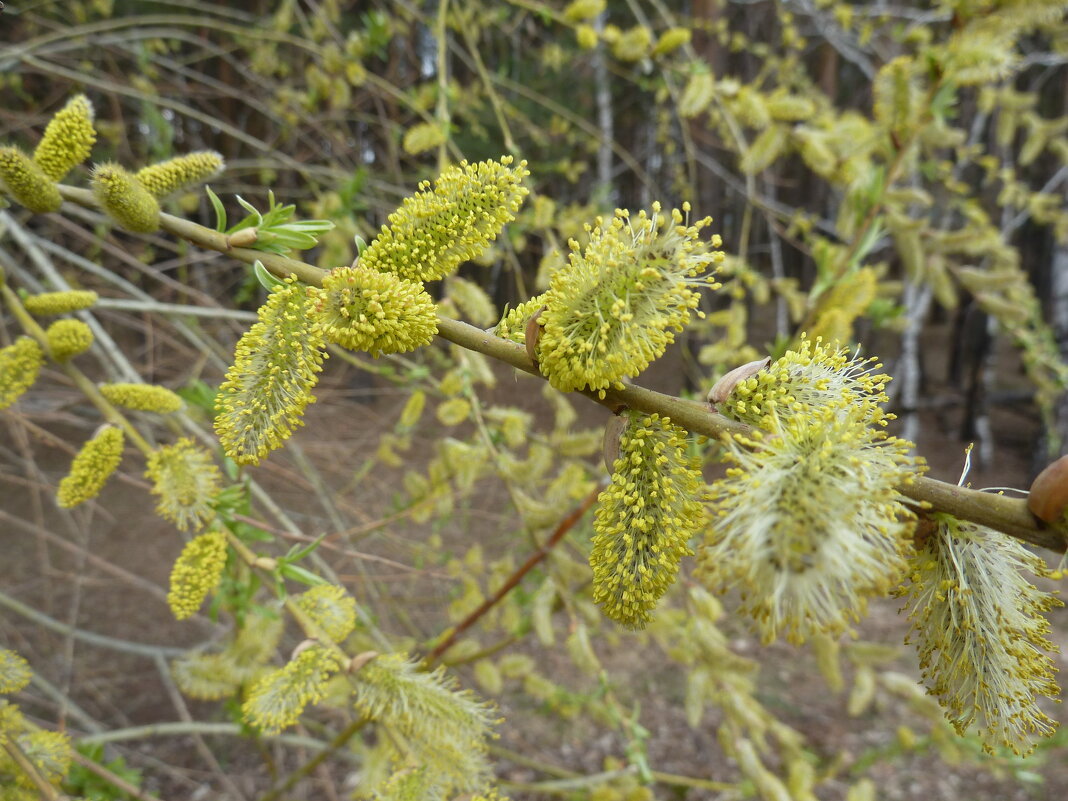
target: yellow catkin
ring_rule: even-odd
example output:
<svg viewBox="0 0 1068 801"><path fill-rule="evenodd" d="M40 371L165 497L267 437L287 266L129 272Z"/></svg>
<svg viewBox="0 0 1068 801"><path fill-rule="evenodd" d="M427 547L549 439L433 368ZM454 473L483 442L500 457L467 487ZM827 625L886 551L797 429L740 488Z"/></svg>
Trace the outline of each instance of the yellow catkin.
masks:
<svg viewBox="0 0 1068 801"><path fill-rule="evenodd" d="M438 147L447 140L447 133L439 123L424 123L414 125L408 129L403 139L402 146L405 151L413 156Z"/></svg>
<svg viewBox="0 0 1068 801"><path fill-rule="evenodd" d="M12 405L31 387L38 377L44 358L43 352L37 341L28 337L19 337L13 344L0 350L0 410L8 408Z"/></svg>
<svg viewBox="0 0 1068 801"><path fill-rule="evenodd" d="M294 657L285 667L271 672L261 678L251 689L242 708L242 713L245 720L267 733L274 733L296 723L307 705L316 703L322 699L327 681L341 668L340 658L335 652L317 644L312 644Z"/></svg>
<svg viewBox="0 0 1068 801"><path fill-rule="evenodd" d="M627 62L636 62L646 57L652 44L652 32L644 26L635 26L620 34L611 44L612 53L617 59Z"/></svg>
<svg viewBox="0 0 1068 801"><path fill-rule="evenodd" d="M421 284L387 273L381 273L358 266L334 269L323 278L322 290L311 290L313 316L326 340L350 349L366 351L376 357L381 354L407 352L430 343L438 329L434 303Z"/></svg>
<svg viewBox="0 0 1068 801"><path fill-rule="evenodd" d="M708 107L715 95L715 83L713 75L703 67L689 78L679 100L678 109L679 115L686 118L693 118L702 112Z"/></svg>
<svg viewBox="0 0 1068 801"><path fill-rule="evenodd" d="M96 132L93 125L93 108L85 95L76 95L50 121L33 155L34 161L51 180L58 181L64 178L71 169L88 158L96 139Z"/></svg>
<svg viewBox="0 0 1068 801"><path fill-rule="evenodd" d="M77 290L43 293L29 297L24 300L24 305L27 311L36 316L49 316L70 313L91 307L98 299L97 293L93 291Z"/></svg>
<svg viewBox="0 0 1068 801"><path fill-rule="evenodd" d="M117 468L122 458L124 439L122 431L115 426L108 426L101 429L95 436L85 443L73 460L69 474L60 483L57 493L57 504L64 508L74 507L96 496Z"/></svg>
<svg viewBox="0 0 1068 801"><path fill-rule="evenodd" d="M1050 625L1045 613L1062 605L1061 601L1033 585L1022 573L1049 576L1044 561L1009 536L942 514L931 515L937 527L909 562L910 581L899 591L906 599L912 625L908 640L916 645L927 691L936 697L956 731L963 736L977 723L984 750L992 753L1004 746L1021 755L1030 754L1039 738L1052 736L1058 725L1038 707L1037 696L1059 697L1055 664L1047 652L1057 650L1049 639Z"/></svg>
<svg viewBox="0 0 1068 801"><path fill-rule="evenodd" d="M149 456L145 477L153 482L152 492L159 497L156 509L160 516L174 523L181 530L198 529L215 515L211 503L219 490L220 473L210 453L189 438L183 438L172 445L159 448Z"/></svg>
<svg viewBox="0 0 1068 801"><path fill-rule="evenodd" d="M92 189L103 210L122 227L130 231L141 233L150 233L158 230L160 210L158 201L134 176L118 164L104 164L96 167L93 174Z"/></svg>
<svg viewBox="0 0 1068 801"><path fill-rule="evenodd" d="M219 584L227 557L227 546L225 534L216 530L199 535L186 544L175 563L171 573L168 603L177 620L183 620L196 613L206 598Z"/></svg>
<svg viewBox="0 0 1068 801"><path fill-rule="evenodd" d="M446 279L446 293L450 300L454 303L469 322L480 327L492 326L501 318L497 308L487 292L475 282L454 275Z"/></svg>
<svg viewBox="0 0 1068 801"><path fill-rule="evenodd" d="M653 51L653 55L660 56L670 54L690 42L692 35L690 29L679 27L673 27L663 32L658 39Z"/></svg>
<svg viewBox="0 0 1068 801"><path fill-rule="evenodd" d="M433 183L422 182L416 194L405 199L400 207L388 217L378 236L360 257L361 266L381 272L389 272L414 282L439 279L453 272L464 262L479 257L515 214L528 192L521 182L529 173L524 161L513 167L511 156L498 161L488 161L471 164L464 162L446 169Z"/></svg>
<svg viewBox="0 0 1068 801"><path fill-rule="evenodd" d="M339 586L324 584L312 588L297 597L296 603L313 621L332 642L341 642L355 627L356 613L356 601Z"/></svg>
<svg viewBox="0 0 1068 801"><path fill-rule="evenodd" d="M258 312L259 320L238 342L233 363L217 395L215 428L225 453L240 464L256 464L271 451L279 447L301 424L305 407L315 399L312 393L325 356L321 329L310 317L310 301L305 289L290 280L275 288Z"/></svg>
<svg viewBox="0 0 1068 801"><path fill-rule="evenodd" d="M526 327L531 317L545 305L545 294L541 294L519 304L515 307L508 310L497 325L494 330L496 336L521 344L525 342Z"/></svg>
<svg viewBox="0 0 1068 801"><path fill-rule="evenodd" d="M576 42L581 49L588 50L595 48L598 43L598 35L596 29L587 24L578 24L575 29Z"/></svg>
<svg viewBox="0 0 1068 801"><path fill-rule="evenodd" d="M42 797L43 793L38 795L40 788L36 782L42 780L49 785L57 787L69 771L72 760L72 750L69 737L66 733L43 730L27 730L18 735L15 739L26 760L33 766L36 776L32 777L20 769L15 771L15 785L31 791L27 796L17 794L5 797L17 799Z"/></svg>
<svg viewBox="0 0 1068 801"><path fill-rule="evenodd" d="M0 648L0 694L4 694L16 692L24 688L30 681L32 672L27 661L14 651Z"/></svg>
<svg viewBox="0 0 1068 801"><path fill-rule="evenodd" d="M691 553L688 542L704 519L698 499L702 483L699 465L686 454L686 432L660 416L631 412L619 446L619 456L614 460L611 484L600 494L594 525L595 532L590 557L593 574L594 597L609 618L629 627L642 628L650 619L652 610L677 577L681 558Z"/></svg>
<svg viewBox="0 0 1068 801"><path fill-rule="evenodd" d="M766 415L760 423L772 434L735 437L727 443L727 459L735 465L708 489L714 498L712 523L698 557L698 574L709 588L720 592L736 586L741 592L740 612L752 618L766 642L783 634L794 643L818 634L840 635L865 612L868 597L886 595L903 569L909 534L908 513L896 488L917 469L908 442L886 436L882 428L869 426L870 413L861 402L832 397L820 406L798 405L798 412L791 415L788 408Z"/></svg>
<svg viewBox="0 0 1068 801"><path fill-rule="evenodd" d="M0 183L15 200L30 211L36 213L43 213L56 211L61 207L63 200L55 183L26 153L15 147L2 147L0 151Z"/></svg>
<svg viewBox="0 0 1068 801"><path fill-rule="evenodd" d="M451 798L483 789L492 774L485 756L486 740L491 737L495 717L493 708L477 699L470 691L457 689L455 680L442 670L424 671L404 654L390 654L377 657L352 674L353 700L357 712L401 734L417 756L419 764L426 766L435 783L448 791L433 796Z"/></svg>
<svg viewBox="0 0 1068 801"><path fill-rule="evenodd" d="M598 219L584 250L572 239L569 264L554 272L545 299L546 308L539 319L542 329L537 349L541 369L552 385L565 392L585 388L602 391L638 374L663 353L693 316L703 316L698 309L701 288L718 288L707 273L724 255L711 249L719 245L718 235L705 242L699 239L700 233L711 221L709 217L687 226L683 213L675 209L670 216L661 214L659 204L654 203L651 215L643 211L634 217L620 209L608 224Z"/></svg>
<svg viewBox="0 0 1068 801"><path fill-rule="evenodd" d="M151 195L158 199L184 188L208 180L222 170L224 163L222 156L214 151L200 151L176 157L144 168L136 173L135 178Z"/></svg>
<svg viewBox="0 0 1068 801"><path fill-rule="evenodd" d="M164 414L171 413L179 410L183 402L180 396L167 388L155 385L130 383L103 384L100 388L101 393L113 404L134 410L154 412Z"/></svg>
<svg viewBox="0 0 1068 801"><path fill-rule="evenodd" d="M91 328L81 320L66 319L53 322L46 331L49 349L52 356L57 362L64 362L86 351L92 345L94 338Z"/></svg>
<svg viewBox="0 0 1068 801"><path fill-rule="evenodd" d="M563 12L564 19L568 22L578 22L591 19L605 10L606 6L606 0L574 0L566 6Z"/></svg>
<svg viewBox="0 0 1068 801"><path fill-rule="evenodd" d="M869 425L884 426L895 417L885 412L883 407L889 401L884 391L890 376L876 372L883 366L874 358L861 359L846 349L803 336L799 345L765 368L736 384L726 400L717 404L719 412L732 419L759 427L770 414L782 419L792 416L808 416L826 407L857 410Z"/></svg>

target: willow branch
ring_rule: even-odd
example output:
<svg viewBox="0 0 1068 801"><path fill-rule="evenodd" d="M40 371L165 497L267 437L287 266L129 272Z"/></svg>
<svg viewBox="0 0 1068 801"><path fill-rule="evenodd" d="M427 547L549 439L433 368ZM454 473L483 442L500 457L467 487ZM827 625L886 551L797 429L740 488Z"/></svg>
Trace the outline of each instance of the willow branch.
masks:
<svg viewBox="0 0 1068 801"><path fill-rule="evenodd" d="M1038 520L1027 508L1025 500L964 488L917 474L912 476L897 489L921 511L946 513L999 531L1026 542L1060 553L1068 550L1068 535ZM621 390L606 390L604 398L584 393L610 408L628 407L639 411L664 415L691 433L715 438L748 432L749 427L712 412L707 405L668 395L633 384ZM240 261L248 263L258 260L271 272L282 277L292 274L307 284L320 286L325 271L299 260L251 249L230 247L226 235L173 215L161 214L161 229L201 247L230 255ZM462 322L439 316L438 335L447 341L490 357L537 377L542 376L522 347ZM59 189L64 199L89 208L100 208L90 190L61 185Z"/></svg>

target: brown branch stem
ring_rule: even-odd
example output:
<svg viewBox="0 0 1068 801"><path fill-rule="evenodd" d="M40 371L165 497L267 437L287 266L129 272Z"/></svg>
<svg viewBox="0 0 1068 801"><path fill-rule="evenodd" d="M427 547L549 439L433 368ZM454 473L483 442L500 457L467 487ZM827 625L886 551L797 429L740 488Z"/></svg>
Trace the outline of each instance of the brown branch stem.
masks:
<svg viewBox="0 0 1068 801"><path fill-rule="evenodd" d="M917 475L897 488L921 510L947 513L994 529L1029 543L1061 553L1068 549L1068 535L1034 518L1022 499L982 492ZM623 406L668 417L691 433L716 438L748 431L748 427L712 412L707 405L667 395L636 385L628 385L622 390L607 390L603 399L592 393L582 393L611 409ZM271 273L284 277L292 274L305 283L319 286L326 271L295 259L246 248L229 248L224 234L172 215L161 214L161 228L206 249L222 252L248 264L259 259ZM498 360L529 374L542 377L521 346L459 321L438 317L438 335L450 342ZM89 190L60 185L59 189L64 199L97 210L100 206Z"/></svg>
<svg viewBox="0 0 1068 801"><path fill-rule="evenodd" d="M495 593L485 600L456 626L449 630L442 640L433 648L424 660L424 664L429 667L439 660L442 656L456 641L464 633L514 589L531 570L548 556L554 548L582 517L595 502L600 492L600 487L597 487L574 509L559 523L548 540L508 577Z"/></svg>

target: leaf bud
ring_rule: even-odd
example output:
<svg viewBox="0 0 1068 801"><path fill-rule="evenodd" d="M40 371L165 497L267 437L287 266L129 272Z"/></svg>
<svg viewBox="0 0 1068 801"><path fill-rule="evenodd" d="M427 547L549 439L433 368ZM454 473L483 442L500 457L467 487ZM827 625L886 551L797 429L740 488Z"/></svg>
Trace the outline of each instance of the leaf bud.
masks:
<svg viewBox="0 0 1068 801"><path fill-rule="evenodd" d="M1031 485L1027 503L1030 511L1037 517L1047 523L1054 524L1064 521L1066 506L1068 506L1068 455L1064 455L1049 465L1039 474Z"/></svg>
<svg viewBox="0 0 1068 801"><path fill-rule="evenodd" d="M707 394L707 400L709 404L714 405L726 401L737 384L754 375L770 365L770 356L766 358L749 362L729 371L714 384Z"/></svg>

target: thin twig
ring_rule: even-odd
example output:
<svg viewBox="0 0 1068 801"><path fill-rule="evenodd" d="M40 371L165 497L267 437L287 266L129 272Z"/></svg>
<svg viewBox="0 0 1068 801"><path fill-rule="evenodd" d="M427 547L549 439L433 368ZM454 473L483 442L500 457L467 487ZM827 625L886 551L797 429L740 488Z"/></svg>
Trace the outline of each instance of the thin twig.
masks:
<svg viewBox="0 0 1068 801"><path fill-rule="evenodd" d="M170 658L180 656L186 653L185 649L159 645L155 646L132 642L94 633L77 628L50 617L18 601L0 590L0 605L31 620L35 623L58 634L69 636L88 644L117 651L151 658L164 657Z"/></svg>
<svg viewBox="0 0 1068 801"><path fill-rule="evenodd" d="M515 588L532 569L549 555L552 550L583 516L596 500L600 492L599 485L569 514L559 523L548 540L523 563L501 586L493 595L488 598L458 624L433 648L424 661L428 666L438 661L443 654L454 644L458 637L466 631Z"/></svg>
<svg viewBox="0 0 1068 801"><path fill-rule="evenodd" d="M984 493L915 474L897 489L924 510L943 512L989 527L1035 545L1061 553L1068 549L1068 535L1037 520L1028 510L1024 500ZM607 390L603 399L592 397L610 408L625 406L644 412L661 414L692 433L717 438L748 432L748 427L711 412L708 406L656 392L636 385L630 385L621 390ZM258 259L273 273L280 276L296 275L298 279L312 285L320 286L325 271L295 259L255 250L236 248L228 251L222 234L173 215L161 214L161 228L208 249L227 252L236 259L249 263ZM525 372L541 377L539 370L529 359L522 347L462 322L438 317L438 335L453 343L497 359ZM59 190L64 199L96 209L99 205L89 190L60 185Z"/></svg>
<svg viewBox="0 0 1068 801"><path fill-rule="evenodd" d="M137 787L93 760L72 749L71 754L74 761L82 767L102 779L115 788L141 801L160 801L159 797L143 792Z"/></svg>

